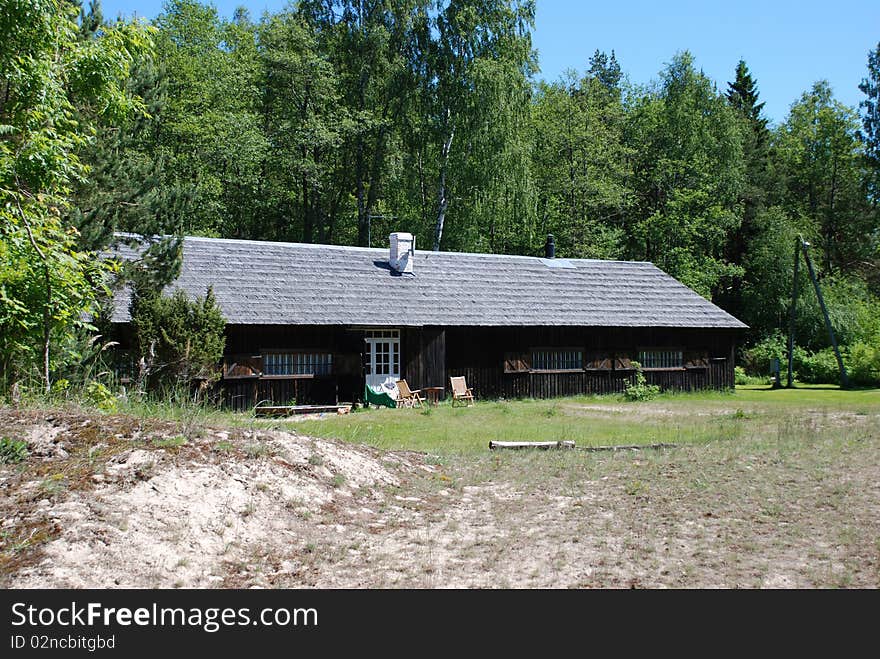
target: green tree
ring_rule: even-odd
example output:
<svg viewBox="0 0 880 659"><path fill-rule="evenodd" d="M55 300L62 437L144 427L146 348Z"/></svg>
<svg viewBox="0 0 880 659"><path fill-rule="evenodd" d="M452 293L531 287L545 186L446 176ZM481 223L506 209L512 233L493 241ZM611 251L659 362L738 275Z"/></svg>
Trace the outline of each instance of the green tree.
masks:
<svg viewBox="0 0 880 659"><path fill-rule="evenodd" d="M191 301L183 290L178 289L170 296L161 295L154 289L137 288L133 296L130 308L134 341L141 363L141 384L160 390L167 390L179 385L188 386L195 382L210 382L216 379L218 372L217 365L222 356L225 344L225 321L211 289L207 289L205 297Z"/></svg>
<svg viewBox="0 0 880 659"><path fill-rule="evenodd" d="M335 204L345 217L349 215L348 203L353 203L356 222L350 241L366 247L372 220L394 215L391 209L383 208L387 180L395 175L395 163L400 157L400 129L404 115L416 91L416 77L413 72L415 27L418 16L427 10L430 0L343 0L332 5L318 0L300 2L300 12L307 24L319 37L315 45L332 65L336 88L339 94L338 103L344 106L349 120L347 132L338 149L334 184L339 201ZM330 123L336 123L332 105L326 110ZM339 226L335 223L327 233L330 238ZM347 227L341 227L344 238Z"/></svg>
<svg viewBox="0 0 880 659"><path fill-rule="evenodd" d="M734 81L728 84L727 98L729 103L736 111L745 124L742 134L743 155L745 166L745 184L742 189L743 219L740 231L734 233L735 237L730 256L734 262L741 262L744 245L750 238L753 232L755 218L765 203L765 191L768 184L768 164L770 133L767 120L763 115L764 102L758 102L759 96L756 83L744 61L740 60L737 64Z"/></svg>
<svg viewBox="0 0 880 659"><path fill-rule="evenodd" d="M257 28L244 11L238 11L231 21L222 20L214 7L191 0L170 0L155 22L159 30L156 59L166 76L164 98L152 136L153 159L162 163L164 184L167 194L187 203L182 229L185 233L237 237L251 236L261 224L263 168L268 156L268 146L262 126L261 90L262 74L257 45Z"/></svg>
<svg viewBox="0 0 880 659"><path fill-rule="evenodd" d="M792 106L789 115L774 136L774 166L782 183L780 199L776 202L786 207L793 217L799 216L816 228L816 236L821 252L821 266L826 275L857 270L874 247L867 238L877 228L876 217L867 206L863 183L864 148L859 135L859 120L856 112L833 98L832 90L826 81L819 81Z"/></svg>
<svg viewBox="0 0 880 659"><path fill-rule="evenodd" d="M556 236L559 256L613 258L621 256L623 248L623 224L632 199L630 161L633 153L624 142L625 115L620 85L620 69L612 52L611 57L597 51L585 76L579 80L572 71L558 83L540 83L533 105L533 127L534 133L533 170L537 188L538 221L541 227Z"/></svg>
<svg viewBox="0 0 880 659"><path fill-rule="evenodd" d="M133 57L149 47L149 31L138 23L118 23L102 30L100 36L86 40L78 39L77 7L62 0L3 0L0 10L0 113L0 282L0 294L4 302L0 318L0 345L5 381L18 377L38 361L45 391L51 387L51 344L72 333L94 307L96 292L102 279L99 266L93 256L76 248L76 231L63 221L74 185L88 174L77 153L93 137L95 125L101 116L122 117L143 107L124 88Z"/></svg>
<svg viewBox="0 0 880 659"><path fill-rule="evenodd" d="M692 55L684 52L677 54L662 73L659 88L635 95L631 103L627 140L634 153L634 187L636 194L636 209L629 219L627 229L627 255L631 258L649 260L707 297L741 273L741 268L725 259L724 250L729 235L739 229L741 221L740 199L744 178L741 123L723 95L718 94L710 80L695 69Z"/></svg>
<svg viewBox="0 0 880 659"><path fill-rule="evenodd" d="M350 113L342 101L338 80L331 62L319 49L316 35L301 15L295 12L285 12L266 19L260 29L260 54L265 72L264 114L267 140L274 150L274 162L267 164L270 175L280 191L280 196L299 208L291 207L287 215L298 217L297 227L287 227L287 236L294 235L305 242L328 239L332 235L342 200L342 188L336 175L343 146L353 129Z"/></svg>
<svg viewBox="0 0 880 659"><path fill-rule="evenodd" d="M746 250L758 230L756 225L757 217L764 209L767 199L767 191L771 184L768 164L769 160L770 132L767 120L763 115L764 102L760 102L757 84L744 61L740 60L736 66L734 82L728 82L727 101L736 113L742 124L741 128L744 169L744 179L739 198L742 220L739 229L729 232L724 254L728 262L742 266L746 257ZM727 310L737 316L745 313L743 295L743 280L739 277L732 277L729 286L716 292L715 300Z"/></svg>
<svg viewBox="0 0 880 659"><path fill-rule="evenodd" d="M863 119L865 151L869 169L867 184L868 193L875 208L880 204L880 42L877 47L868 54L868 74L859 85L859 89L865 94L866 98L860 102L860 106L864 112Z"/></svg>
<svg viewBox="0 0 880 659"><path fill-rule="evenodd" d="M510 144L524 141L527 124L528 79L534 67L534 54L531 46L530 31L534 23L534 3L530 0L438 0L430 12L422 12L417 29L417 57L413 63L419 73L420 95L418 111L424 113L426 128L421 135L430 141L434 185L433 250L440 250L451 199L474 199L473 192L486 183L507 193L513 192L496 179L499 170L487 171L483 165L495 155L512 155L525 164L529 153ZM463 217L457 232L460 242L468 241L468 223ZM462 171L479 157L484 158L480 166ZM491 131L493 125L506 127L507 131Z"/></svg>

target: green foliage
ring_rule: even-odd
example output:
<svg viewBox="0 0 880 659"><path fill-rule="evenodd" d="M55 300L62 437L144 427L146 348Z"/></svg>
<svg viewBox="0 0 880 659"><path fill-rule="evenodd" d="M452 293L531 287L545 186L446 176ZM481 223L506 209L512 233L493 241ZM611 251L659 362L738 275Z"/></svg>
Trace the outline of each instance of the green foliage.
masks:
<svg viewBox="0 0 880 659"><path fill-rule="evenodd" d="M859 85L859 89L865 94L866 98L860 102L860 107L864 110L863 121L866 162L868 167L867 188L868 194L875 203L880 202L880 41L877 47L868 54L868 74Z"/></svg>
<svg viewBox="0 0 880 659"><path fill-rule="evenodd" d="M769 376L772 359L779 360L781 372L785 373L787 366L787 338L782 334L777 332L766 337L751 347L742 352L742 366L746 374L750 376ZM806 354L804 350L796 345L795 350L795 362Z"/></svg>
<svg viewBox="0 0 880 659"><path fill-rule="evenodd" d="M624 141L625 114L619 82L619 67L613 54L610 59L598 51L591 60L591 69L580 79L572 73L555 84L539 83L533 107L533 173L538 192L538 219L557 239L559 257L618 258L623 255L624 228L622 222L632 203L631 174L632 149Z"/></svg>
<svg viewBox="0 0 880 659"><path fill-rule="evenodd" d="M115 413L118 408L118 400L111 390L107 386L100 382L96 381L91 381L85 387L84 394L87 401L105 413Z"/></svg>
<svg viewBox="0 0 880 659"><path fill-rule="evenodd" d="M153 388L167 390L176 386L187 386L195 382L210 382L218 377L217 366L223 353L225 321L213 295L213 291L209 288L204 298L190 301L182 290L178 289L169 297L153 293L136 292L131 305L132 326L138 354L143 361L145 384Z"/></svg>
<svg viewBox="0 0 880 659"><path fill-rule="evenodd" d="M635 378L635 384L627 382L624 393L625 399L631 401L647 401L656 398L660 393L660 389L659 385L647 384L640 362L632 361L632 366L636 369Z"/></svg>
<svg viewBox="0 0 880 659"><path fill-rule="evenodd" d="M840 371L832 347L811 353L801 353L795 361L794 367L798 374L798 379L803 382L816 384L823 383L840 383Z"/></svg>
<svg viewBox="0 0 880 659"><path fill-rule="evenodd" d="M27 458L28 454L27 444L25 441L12 439L4 437L0 439L0 463L9 464L22 462Z"/></svg>
<svg viewBox="0 0 880 659"><path fill-rule="evenodd" d="M868 257L875 247L873 239L866 239L877 225L877 217L867 203L863 181L864 150L859 134L858 114L854 110L835 100L827 81L819 81L792 106L789 116L774 135L774 165L781 184L775 194L778 203L782 203L792 217L802 217L814 226L816 242L821 255L820 264L825 274L835 274L848 269L852 264Z"/></svg>
<svg viewBox="0 0 880 659"><path fill-rule="evenodd" d="M745 368L741 366L735 366L735 386L756 385L766 385L771 383L771 379L769 375L748 375Z"/></svg>
<svg viewBox="0 0 880 659"><path fill-rule="evenodd" d="M854 384L864 386L880 384L880 347L877 343L871 344L863 342L857 342L849 347L847 365L849 377Z"/></svg>
<svg viewBox="0 0 880 659"><path fill-rule="evenodd" d="M390 230L410 230L422 247L537 255L547 233L554 233L559 256L649 260L748 323L754 360L765 361L760 342L787 329L794 240L799 233L815 245L817 267L838 339L869 366L871 346L880 344L880 248L878 112L879 47L868 56L861 116L835 100L827 83L819 82L795 102L782 125L768 129L756 80L742 60L724 94L702 73L689 52L676 53L655 82L643 88L627 84L615 55L596 51L582 73L568 73L556 82L535 82L536 58L531 42L535 5L529 0L304 0L254 19L243 8L228 19L200 0L170 0L151 28L135 22L105 22L96 0L77 19L78 4L54 0L8 0L0 14L0 342L0 377L5 388L15 381L66 378L75 390L102 379L98 358L77 374L77 355L89 357L87 318L106 335L101 303L108 274L138 290L160 290L175 277L181 234L345 244L382 244ZM179 368L180 355L193 354L180 328L172 327L166 343L155 323L142 350L155 378L199 379L208 354L194 358L200 365ZM822 377L819 356L829 343L820 311L804 271L795 318L805 377ZM150 250L122 273L108 273L90 251L105 250L119 230L149 236ZM148 354L165 342L168 355Z"/></svg>
<svg viewBox="0 0 880 659"><path fill-rule="evenodd" d="M174 449L179 448L187 444L187 439L182 435L176 435L174 436L154 439L153 444L159 448L172 448Z"/></svg>
<svg viewBox="0 0 880 659"><path fill-rule="evenodd" d="M661 75L660 88L636 97L630 113L628 131L635 148L634 175L637 209L627 229L628 252L632 257L650 260L706 297L724 280L742 274L742 268L725 260L724 251L728 235L738 230L741 220L737 204L743 185L744 169L741 126L736 114L706 76L696 70L692 56L685 51L676 55Z"/></svg>
<svg viewBox="0 0 880 659"><path fill-rule="evenodd" d="M63 219L74 185L89 173L77 154L92 138L98 118L120 119L143 106L138 99L127 92L125 83L133 57L149 48L151 30L138 23L119 22L102 30L101 35L86 39L79 37L76 5L60 0L16 0L5 3L0 12L0 86L4 90L0 108L0 243L0 367L5 384L39 369L46 392L50 391L51 346L82 326L84 315L92 312L101 280L101 265L93 256L78 249L76 232Z"/></svg>

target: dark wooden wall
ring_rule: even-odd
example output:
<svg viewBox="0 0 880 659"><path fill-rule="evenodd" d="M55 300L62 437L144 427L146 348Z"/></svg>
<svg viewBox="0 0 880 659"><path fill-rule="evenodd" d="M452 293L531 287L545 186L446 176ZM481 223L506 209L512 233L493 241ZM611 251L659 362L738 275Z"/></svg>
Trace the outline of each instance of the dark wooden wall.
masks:
<svg viewBox="0 0 880 659"><path fill-rule="evenodd" d="M353 401L362 399L364 384L361 357L363 349L363 332L338 326L227 326L226 355L256 355L266 351L310 351L327 352L333 355L333 374L313 378L229 379L221 382L225 404L236 410L247 410L262 401L278 404L329 404L341 401Z"/></svg>
<svg viewBox="0 0 880 659"><path fill-rule="evenodd" d="M422 328L405 328L402 332L402 341L401 348L404 359L401 376L406 379L412 389L417 389L436 386L448 388L446 378L446 330L438 327L424 327Z"/></svg>
<svg viewBox="0 0 880 659"><path fill-rule="evenodd" d="M506 398L527 397L542 398L590 393L617 393L623 391L627 382L635 382L635 370L620 367L619 359L611 359L612 370L588 370L573 372L504 372L505 357L512 353L528 353L531 348L548 347L568 347L622 358L635 359L639 348L677 348L689 353L704 353L708 359L702 367L670 370L644 370L646 380L667 390L683 391L732 388L734 384L734 354L736 334L728 330L645 328L584 328L550 327L546 328L446 328L447 376L464 376L479 398Z"/></svg>
<svg viewBox="0 0 880 659"><path fill-rule="evenodd" d="M657 328L484 327L424 327L401 329L402 375L415 390L430 386L443 386L448 394L449 376L465 376L478 398L542 398L593 393L619 393L635 378L635 371L626 367L628 359L636 359L639 348L677 348L693 355L704 355L699 367L669 370L644 370L647 381L668 390L726 389L734 387L734 354L737 332L729 330ZM222 380L223 398L228 406L243 411L264 400L283 405L294 400L299 404L326 403L361 400L363 393L363 330L343 327L255 326L227 326L226 356L246 356L274 350L330 352L334 357L331 375L294 379L247 378ZM505 361L511 354L527 356L532 348L577 348L591 356L585 366L599 365L603 368L556 372L505 372Z"/></svg>

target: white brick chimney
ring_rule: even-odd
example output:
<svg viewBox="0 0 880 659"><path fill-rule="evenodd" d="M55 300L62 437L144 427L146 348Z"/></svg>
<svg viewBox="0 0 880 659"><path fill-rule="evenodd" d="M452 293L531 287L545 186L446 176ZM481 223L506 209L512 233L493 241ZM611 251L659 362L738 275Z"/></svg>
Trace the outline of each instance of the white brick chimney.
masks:
<svg viewBox="0 0 880 659"><path fill-rule="evenodd" d="M411 233L399 232L390 233L390 244L389 265L393 271L402 274L413 274L414 244L414 238Z"/></svg>

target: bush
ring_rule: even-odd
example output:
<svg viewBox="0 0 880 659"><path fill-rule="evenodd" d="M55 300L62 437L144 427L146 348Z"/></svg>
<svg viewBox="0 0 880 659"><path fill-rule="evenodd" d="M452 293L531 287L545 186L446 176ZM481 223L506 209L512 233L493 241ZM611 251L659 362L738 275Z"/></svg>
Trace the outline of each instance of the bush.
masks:
<svg viewBox="0 0 880 659"><path fill-rule="evenodd" d="M84 393L87 401L103 412L111 414L117 412L118 400L108 387L97 381L91 381L86 385Z"/></svg>
<svg viewBox="0 0 880 659"><path fill-rule="evenodd" d="M0 463L16 463L21 462L27 458L28 454L27 446L26 442L19 440L14 440L4 437L0 441Z"/></svg>
<svg viewBox="0 0 880 659"><path fill-rule="evenodd" d="M735 385L741 386L746 385L765 385L770 383L771 379L768 375L756 376L748 375L742 366L735 366Z"/></svg>
<svg viewBox="0 0 880 659"><path fill-rule="evenodd" d="M862 385L873 385L880 384L880 348L863 342L857 342L849 348L848 354L849 360L848 368L850 378L853 384Z"/></svg>
<svg viewBox="0 0 880 659"><path fill-rule="evenodd" d="M131 306L132 325L136 346L147 371L140 375L151 388L165 390L182 384L187 386L196 381L212 381L219 376L218 363L222 356L225 343L224 333L225 321L213 295L213 291L209 287L204 298L190 301L182 290L178 289L169 297L153 294L135 294Z"/></svg>
<svg viewBox="0 0 880 659"><path fill-rule="evenodd" d="M636 384L627 383L624 392L624 397L630 401L646 401L655 398L660 392L660 386L646 383L646 379L641 369L641 365L637 362L633 360L632 365L636 370Z"/></svg>
<svg viewBox="0 0 880 659"><path fill-rule="evenodd" d="M813 384L832 384L840 382L840 376L839 367L834 352L832 348L827 348L816 352L799 354L795 351L795 367L798 373L800 381Z"/></svg>
<svg viewBox="0 0 880 659"><path fill-rule="evenodd" d="M782 335L777 333L767 337L755 345L743 351L742 356L742 363L745 374L751 376L766 376L770 374L770 367L772 359L779 359L781 367L786 363L787 355L787 339Z"/></svg>

